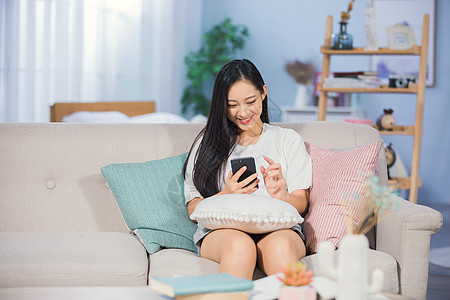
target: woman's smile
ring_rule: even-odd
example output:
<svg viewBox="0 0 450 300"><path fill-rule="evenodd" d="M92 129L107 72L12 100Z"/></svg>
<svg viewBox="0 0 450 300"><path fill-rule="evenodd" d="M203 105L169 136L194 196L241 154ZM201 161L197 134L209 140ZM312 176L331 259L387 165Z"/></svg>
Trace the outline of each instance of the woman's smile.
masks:
<svg viewBox="0 0 450 300"><path fill-rule="evenodd" d="M246 119L238 119L240 123L245 124L247 124L251 122L252 118L252 116Z"/></svg>

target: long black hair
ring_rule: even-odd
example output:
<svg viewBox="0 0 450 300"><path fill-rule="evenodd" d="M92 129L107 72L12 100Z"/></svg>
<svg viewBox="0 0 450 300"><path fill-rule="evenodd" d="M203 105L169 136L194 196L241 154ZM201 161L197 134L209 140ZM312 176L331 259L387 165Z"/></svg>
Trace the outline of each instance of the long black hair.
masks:
<svg viewBox="0 0 450 300"><path fill-rule="evenodd" d="M220 190L220 175L225 169L227 160L236 145L236 143L239 133L238 127L227 118L228 106L228 94L231 86L241 80L245 80L251 83L263 94L265 83L260 73L254 64L250 61L246 59L232 60L223 66L216 77L211 102L209 114L207 122L205 126L196 138L193 144L194 146L200 137L202 137L198 150L194 159L193 178L194 185L204 198L217 194ZM262 103L262 113L260 117L263 123L269 123L267 93ZM183 168L183 173L186 178L186 172L188 157ZM193 147L192 145L189 155L190 157Z"/></svg>

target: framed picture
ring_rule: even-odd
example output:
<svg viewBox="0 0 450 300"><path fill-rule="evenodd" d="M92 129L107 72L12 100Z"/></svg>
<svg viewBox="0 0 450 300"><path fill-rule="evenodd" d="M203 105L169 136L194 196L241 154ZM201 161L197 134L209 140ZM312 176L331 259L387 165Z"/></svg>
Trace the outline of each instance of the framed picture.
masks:
<svg viewBox="0 0 450 300"><path fill-rule="evenodd" d="M411 27L398 23L394 25L386 28L386 31L388 48L400 50L411 49L413 45L416 45L413 29Z"/></svg>
<svg viewBox="0 0 450 300"><path fill-rule="evenodd" d="M420 45L422 34L422 26L424 14L430 14L428 61L427 62L427 79L426 86L434 86L435 42L435 0L373 0L375 12L375 19L377 31L378 45L384 47L408 47L416 43ZM378 77L387 82L389 74L396 74L413 75L418 77L418 73L420 60L419 56L411 55L402 56L396 55L371 56L371 69L378 72ZM403 29L399 30L394 26L401 23ZM409 29L404 30L405 26ZM399 49L408 49L406 48L396 48ZM411 37L414 36L414 41Z"/></svg>

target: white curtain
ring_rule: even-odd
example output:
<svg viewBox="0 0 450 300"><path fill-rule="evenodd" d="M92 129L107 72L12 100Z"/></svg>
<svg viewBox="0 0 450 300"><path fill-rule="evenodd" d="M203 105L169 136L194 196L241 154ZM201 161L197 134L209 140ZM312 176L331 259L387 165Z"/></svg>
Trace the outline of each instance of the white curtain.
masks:
<svg viewBox="0 0 450 300"><path fill-rule="evenodd" d="M56 102L129 101L151 100L156 101L157 111L179 113L179 102L184 84L184 67L183 58L189 51L197 49L200 43L201 31L201 0L59 0L0 0L0 122L47 122L49 118L49 106Z"/></svg>

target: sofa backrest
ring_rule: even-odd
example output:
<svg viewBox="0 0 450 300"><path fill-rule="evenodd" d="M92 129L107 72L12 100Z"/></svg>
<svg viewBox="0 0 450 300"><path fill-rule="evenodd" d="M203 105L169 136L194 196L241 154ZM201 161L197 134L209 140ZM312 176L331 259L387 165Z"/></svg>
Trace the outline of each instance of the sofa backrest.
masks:
<svg viewBox="0 0 450 300"><path fill-rule="evenodd" d="M188 151L195 137L204 125L198 124L93 124L79 123L75 124L63 123L2 123L0 127L0 231L50 231L54 232L101 231L128 232L114 199L100 171L101 167L111 163L132 162L142 162L177 155ZM304 140L325 148L347 148L367 144L380 138L378 132L370 126L339 122L312 122L314 123L277 124L286 127L292 128L301 134ZM380 169L382 182L387 180L384 151L380 156Z"/></svg>

